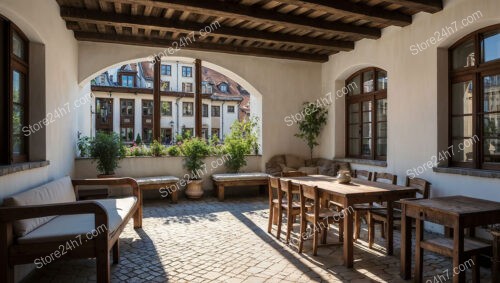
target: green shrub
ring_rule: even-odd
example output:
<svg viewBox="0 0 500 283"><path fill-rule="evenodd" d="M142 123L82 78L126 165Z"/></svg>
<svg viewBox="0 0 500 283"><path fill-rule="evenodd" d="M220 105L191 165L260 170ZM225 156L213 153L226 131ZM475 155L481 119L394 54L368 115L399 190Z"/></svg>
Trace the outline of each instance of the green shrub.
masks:
<svg viewBox="0 0 500 283"><path fill-rule="evenodd" d="M311 160L313 157L313 150L315 146L319 145L317 140L324 126L326 125L328 117L328 108L325 106L312 103L305 102L304 107L301 113L305 113L304 118L298 122L299 129L299 133L295 134L296 137L298 137L306 142L308 147L309 147Z"/></svg>
<svg viewBox="0 0 500 283"><path fill-rule="evenodd" d="M173 146L171 146L166 149L166 150L168 154L168 155L173 156L179 156L181 154L181 150L179 146L175 145Z"/></svg>
<svg viewBox="0 0 500 283"><path fill-rule="evenodd" d="M210 149L207 143L201 139L196 137L185 140L184 141L181 148L182 153L184 156L184 167L188 170L191 175L192 179L200 179L199 173L204 165L203 159L210 154Z"/></svg>
<svg viewBox="0 0 500 283"><path fill-rule="evenodd" d="M135 141L135 144L139 146L140 145L142 144L142 140L140 134L137 134Z"/></svg>
<svg viewBox="0 0 500 283"><path fill-rule="evenodd" d="M91 141L90 154L92 158L96 159L97 165L97 170L102 174L109 175L114 174L114 170L118 167L118 161L125 156L126 151L121 142L119 135L115 133L110 133L98 132L95 139Z"/></svg>
<svg viewBox="0 0 500 283"><path fill-rule="evenodd" d="M157 157L166 155L166 147L156 140L154 140L150 148L151 155Z"/></svg>
<svg viewBox="0 0 500 283"><path fill-rule="evenodd" d="M78 139L77 146L79 150L80 154L80 157L88 157L90 156L91 144L91 138L87 136L85 136Z"/></svg>
<svg viewBox="0 0 500 283"><path fill-rule="evenodd" d="M222 153L230 155L228 159L224 162L230 172L239 172L240 169L247 164L246 159L246 155L252 154L252 150L258 149L257 123L257 119L256 118L246 121L235 121L231 127L231 132L226 136Z"/></svg>

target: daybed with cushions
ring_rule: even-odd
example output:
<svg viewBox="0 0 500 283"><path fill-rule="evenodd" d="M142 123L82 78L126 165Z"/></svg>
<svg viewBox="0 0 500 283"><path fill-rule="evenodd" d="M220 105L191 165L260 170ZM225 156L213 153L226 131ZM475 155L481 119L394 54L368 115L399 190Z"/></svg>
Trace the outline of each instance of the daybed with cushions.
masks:
<svg viewBox="0 0 500 283"><path fill-rule="evenodd" d="M118 264L119 256L119 237L130 218L134 217L134 228L140 228L142 224L142 218L141 196L136 180L129 178L71 180L68 176L16 195L4 200L4 204L0 209L0 282L14 282L14 265L34 263L40 268L45 264L58 259L65 260L79 258L96 258L97 272L97 282L110 282L110 250L113 249L113 262ZM105 199L89 201L78 201L78 186L101 185L107 186L118 185L128 185L132 187L133 196L116 199Z"/></svg>
<svg viewBox="0 0 500 283"><path fill-rule="evenodd" d="M275 176L280 176L282 172L298 171L306 173L310 175L318 174L332 176L336 176L339 170L346 170L351 171L350 164L346 162L341 162L320 158L307 159L289 154L284 155L277 155L272 157L266 164L266 173Z"/></svg>

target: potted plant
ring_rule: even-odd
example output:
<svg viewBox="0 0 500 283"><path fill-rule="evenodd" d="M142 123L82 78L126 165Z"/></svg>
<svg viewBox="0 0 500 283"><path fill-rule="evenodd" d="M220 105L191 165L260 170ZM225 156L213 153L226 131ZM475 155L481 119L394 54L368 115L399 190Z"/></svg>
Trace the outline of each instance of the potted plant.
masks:
<svg viewBox="0 0 500 283"><path fill-rule="evenodd" d="M251 119L247 121L235 121L231 127L231 132L225 137L224 144L223 153L228 154L230 158L225 161L225 165L229 172L234 173L238 173L242 167L246 165L246 156L252 153L258 145L258 138L256 133L257 121L256 119Z"/></svg>
<svg viewBox="0 0 500 283"><path fill-rule="evenodd" d="M310 150L310 154L311 160L313 157L313 150L315 146L320 145L317 141L323 127L326 125L327 121L328 109L324 106L319 106L313 103L306 102L302 111L303 115L302 120L298 121L299 131L300 132L294 135L304 140L307 144Z"/></svg>
<svg viewBox="0 0 500 283"><path fill-rule="evenodd" d="M196 137L192 137L194 138L185 139L182 144L181 149L182 153L184 156L184 166L189 172L190 179L187 183L186 195L188 198L195 199L199 198L203 195L202 180L201 178L204 173L202 169L206 166L203 161L205 157L209 155L210 151L208 144L204 141Z"/></svg>
<svg viewBox="0 0 500 283"><path fill-rule="evenodd" d="M115 133L109 133L99 132L96 136L91 142L90 151L90 155L94 160L91 162L97 162L97 169L100 174L97 176L100 178L110 178L116 176L114 171L118 166L118 161L125 156L125 149L122 144L119 135Z"/></svg>

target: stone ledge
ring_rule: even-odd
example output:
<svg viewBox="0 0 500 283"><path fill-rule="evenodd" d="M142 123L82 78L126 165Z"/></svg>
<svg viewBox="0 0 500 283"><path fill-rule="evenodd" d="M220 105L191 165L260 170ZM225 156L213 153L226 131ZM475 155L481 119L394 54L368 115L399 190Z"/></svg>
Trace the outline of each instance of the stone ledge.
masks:
<svg viewBox="0 0 500 283"><path fill-rule="evenodd" d="M496 178L500 179L500 171L487 170L475 169L466 168L450 167L433 167L433 171L437 173L457 174L458 175L470 176L488 178Z"/></svg>
<svg viewBox="0 0 500 283"><path fill-rule="evenodd" d="M6 165L0 166L0 176L2 176L15 173L43 167L50 165L50 161L46 160L47 161L39 161L27 162L9 165Z"/></svg>
<svg viewBox="0 0 500 283"><path fill-rule="evenodd" d="M348 162L352 164L359 164L375 166L383 167L387 167L387 161L375 160L364 159L344 158L336 158L332 161Z"/></svg>

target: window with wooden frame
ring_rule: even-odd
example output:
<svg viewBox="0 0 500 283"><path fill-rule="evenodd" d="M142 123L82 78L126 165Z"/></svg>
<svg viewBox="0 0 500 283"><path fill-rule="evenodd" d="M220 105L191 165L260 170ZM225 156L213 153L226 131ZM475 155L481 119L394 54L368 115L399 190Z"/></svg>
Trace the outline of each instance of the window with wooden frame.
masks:
<svg viewBox="0 0 500 283"><path fill-rule="evenodd" d="M182 77L192 77L192 67L184 66L182 66Z"/></svg>
<svg viewBox="0 0 500 283"><path fill-rule="evenodd" d="M500 170L500 25L494 25L471 33L455 43L449 50L449 146L450 166L494 170Z"/></svg>
<svg viewBox="0 0 500 283"><path fill-rule="evenodd" d="M161 65L161 75L170 76L171 76L171 65Z"/></svg>
<svg viewBox="0 0 500 283"><path fill-rule="evenodd" d="M120 99L120 135L123 142L129 143L133 142L135 137L134 134L135 103L135 99Z"/></svg>
<svg viewBox="0 0 500 283"><path fill-rule="evenodd" d="M153 117L154 107L153 109L154 102L153 100L149 100L143 99L142 102L142 126L143 130L142 137L142 141L147 144L151 143L152 142L153 132Z"/></svg>
<svg viewBox="0 0 500 283"><path fill-rule="evenodd" d="M182 91L188 93L194 92L193 91L193 84L191 83L184 83L183 81L182 86Z"/></svg>
<svg viewBox="0 0 500 283"><path fill-rule="evenodd" d="M379 160L387 160L387 112L388 108L387 93L387 75L386 71L373 67L357 71L346 80L346 87L348 90L348 94L346 98L346 156L352 158Z"/></svg>
<svg viewBox="0 0 500 283"><path fill-rule="evenodd" d="M193 102L182 102L182 112L183 116L193 116L194 114L194 106Z"/></svg>
<svg viewBox="0 0 500 283"><path fill-rule="evenodd" d="M96 98L96 132L113 132L113 98Z"/></svg>
<svg viewBox="0 0 500 283"><path fill-rule="evenodd" d="M119 76L119 84L123 87L136 87L136 82L135 77L137 75L133 72L129 72L125 73L120 73Z"/></svg>
<svg viewBox="0 0 500 283"><path fill-rule="evenodd" d="M211 117L220 117L220 106L211 106Z"/></svg>
<svg viewBox="0 0 500 283"><path fill-rule="evenodd" d="M202 117L207 117L209 116L208 109L208 104L202 104Z"/></svg>
<svg viewBox="0 0 500 283"><path fill-rule="evenodd" d="M162 101L161 110L161 116L172 116L172 102L170 101Z"/></svg>

